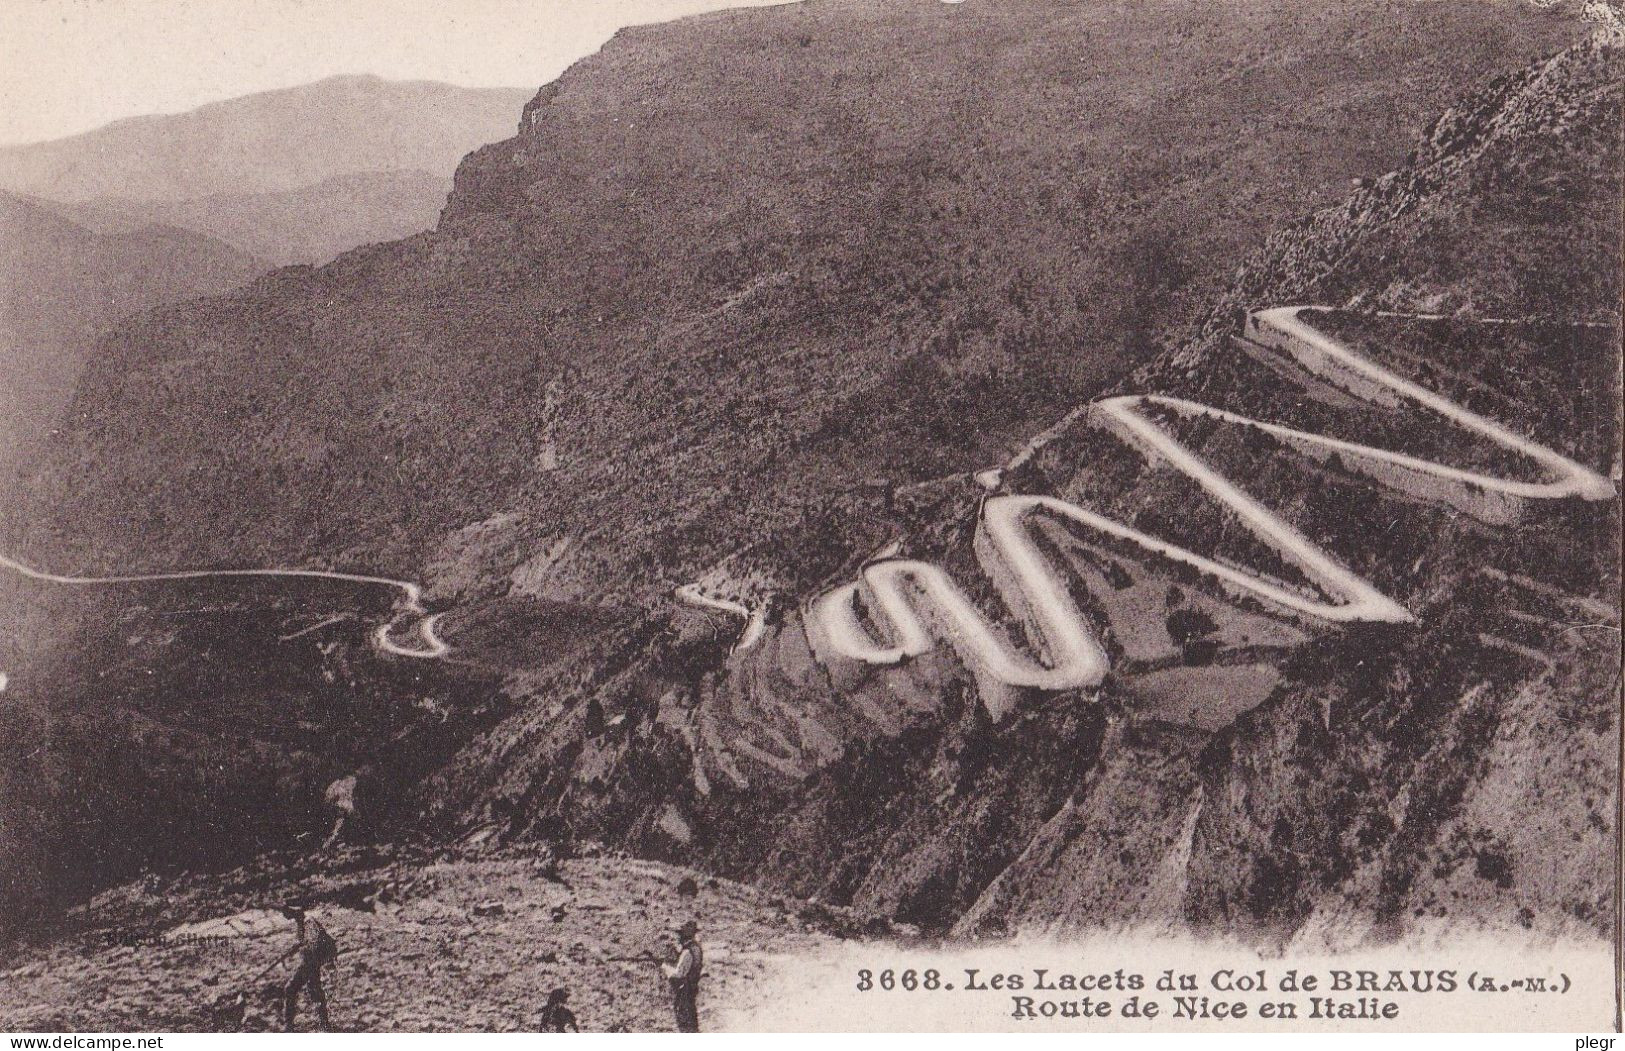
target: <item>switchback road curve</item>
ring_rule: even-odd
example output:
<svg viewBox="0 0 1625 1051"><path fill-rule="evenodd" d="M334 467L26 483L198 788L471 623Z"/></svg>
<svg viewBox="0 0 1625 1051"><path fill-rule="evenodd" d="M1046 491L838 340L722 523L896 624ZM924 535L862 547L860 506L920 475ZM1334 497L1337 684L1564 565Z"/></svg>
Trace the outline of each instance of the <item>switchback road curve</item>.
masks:
<svg viewBox="0 0 1625 1051"><path fill-rule="evenodd" d="M682 602L699 607L714 609L742 619L745 623L740 635L731 648L731 652L743 652L750 649L761 639L766 627L764 611L759 608L754 610L740 602L729 599L713 597L705 592L698 584L686 584L675 589L674 597Z"/></svg>
<svg viewBox="0 0 1625 1051"><path fill-rule="evenodd" d="M1012 689L1058 690L1098 686L1109 669L1106 654L1068 593L1064 577L1039 550L1027 526L1033 514L1046 514L1124 540L1161 557L1190 566L1237 590L1297 613L1336 622L1404 622L1412 616L1187 449L1142 409L1152 405L1186 418L1204 417L1258 428L1305 455L1323 460L1335 455L1388 487L1447 503L1490 523L1510 523L1527 500L1568 498L1613 499L1614 484L1589 468L1403 378L1313 328L1300 314L1318 308L1298 306L1256 311L1247 318L1246 338L1289 357L1296 366L1358 398L1384 405L1409 403L1539 464L1549 476L1544 482L1520 482L1459 469L1430 460L1277 425L1188 400L1152 394L1114 397L1090 405L1087 421L1184 473L1336 602L1315 599L1051 496L995 495L983 500L974 549L999 594L1023 622L1040 660L1022 653L980 613L948 574L930 563L891 557L866 563L858 579L817 598L809 607L807 634L826 664L893 665L933 650L939 636L950 644L972 669L996 719L1013 703ZM44 571L0 554L0 567L45 584L88 586L239 577L310 578L386 587L398 592L394 616L371 636L379 651L401 657L438 659L450 649L435 631L441 614L427 614L416 583L379 576L307 569L232 569L73 577ZM710 597L688 584L675 597L742 617L746 623L734 651L749 650L764 634L763 616L738 602ZM859 617L860 600L887 638L875 639ZM980 476L996 486L997 471ZM396 641L404 624L408 642Z"/></svg>
<svg viewBox="0 0 1625 1051"><path fill-rule="evenodd" d="M395 589L399 594L395 606L395 615L372 634L372 642L381 652L407 658L439 658L450 649L436 633L436 626L442 614L428 614L421 601L421 590L416 583L378 576L306 569L254 569L194 570L158 573L100 576L71 576L43 571L0 554L0 566L35 581L68 586L96 586L222 578L299 578L328 580ZM408 638L415 636L415 642L404 644L396 641L396 629L404 622L415 622L415 627L408 631Z"/></svg>
<svg viewBox="0 0 1625 1051"><path fill-rule="evenodd" d="M1388 406L1409 405L1534 461L1547 476L1542 482L1520 482L1451 467L1423 458L1263 422L1188 400L1152 394L1108 398L1089 406L1088 422L1186 475L1317 587L1329 600L1312 598L1052 496L992 495L983 501L974 542L975 556L1002 598L1021 621L1037 657L1027 656L985 618L947 573L928 562L893 558L871 561L856 579L821 596L808 607L808 641L830 669L894 665L932 650L940 638L954 648L972 673L995 720L1010 710L1020 689L1054 690L1096 687L1110 668L1107 655L1069 594L1064 576L1040 550L1028 526L1033 515L1044 514L1111 536L1210 575L1227 587L1301 615L1337 622L1406 622L1413 616L1202 460L1142 410L1152 406L1185 418L1205 418L1257 427L1301 454L1324 461L1333 456L1386 486L1429 500L1445 502L1489 523L1506 524L1528 500L1571 498L1606 500L1615 497L1614 485L1596 472L1398 375L1315 329L1301 316L1310 306L1258 310L1247 317L1245 339L1285 356L1297 367L1364 401ZM876 638L860 615L860 604L884 638ZM985 472L978 479L996 487L998 472Z"/></svg>

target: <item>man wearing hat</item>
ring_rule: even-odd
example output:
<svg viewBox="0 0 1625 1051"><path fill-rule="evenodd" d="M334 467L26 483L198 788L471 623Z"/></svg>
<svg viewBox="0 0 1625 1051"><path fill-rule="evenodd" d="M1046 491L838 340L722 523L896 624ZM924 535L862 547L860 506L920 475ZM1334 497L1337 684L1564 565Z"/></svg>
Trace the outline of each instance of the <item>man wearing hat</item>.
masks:
<svg viewBox="0 0 1625 1051"><path fill-rule="evenodd" d="M678 940L678 954L675 963L661 966L672 990L677 1031L693 1033L699 1031L697 1000L700 980L703 974L703 952L697 940L698 923L688 920L676 929Z"/></svg>
<svg viewBox="0 0 1625 1051"><path fill-rule="evenodd" d="M326 999L321 980L321 969L337 957L337 945L333 938L319 922L308 918L302 905L290 901L281 907L282 914L296 922L296 943L278 960L278 964L297 954L300 962L283 992L283 1018L285 1030L292 1031L298 994L302 988L308 989L308 995L315 1004L320 1028L325 1031L329 1025Z"/></svg>

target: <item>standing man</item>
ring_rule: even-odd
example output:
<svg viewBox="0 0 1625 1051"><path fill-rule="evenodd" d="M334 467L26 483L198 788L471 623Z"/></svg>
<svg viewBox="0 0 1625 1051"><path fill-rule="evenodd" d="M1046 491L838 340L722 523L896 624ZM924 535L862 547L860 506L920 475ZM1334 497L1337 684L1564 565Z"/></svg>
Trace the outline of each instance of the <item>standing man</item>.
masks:
<svg viewBox="0 0 1625 1051"><path fill-rule="evenodd" d="M662 969L672 990L676 1024L678 1032L699 1033L697 1002L700 981L703 975L703 952L697 940L697 922L688 919L677 929L678 953L674 964L663 964Z"/></svg>
<svg viewBox="0 0 1625 1051"><path fill-rule="evenodd" d="M298 954L299 964L283 991L283 1018L285 1031L293 1031L297 997L301 988L308 988L310 998L316 1005L319 1028L325 1032L329 1027L326 998L321 979L321 969L337 958L337 944L320 923L307 917L304 908L294 903L286 903L281 909L283 915L295 921L297 942L278 960L279 964Z"/></svg>
<svg viewBox="0 0 1625 1051"><path fill-rule="evenodd" d="M576 1017L566 1005L569 995L567 990L561 987L553 989L541 1017L540 1028L542 1032L562 1033L567 1032L580 1032Z"/></svg>

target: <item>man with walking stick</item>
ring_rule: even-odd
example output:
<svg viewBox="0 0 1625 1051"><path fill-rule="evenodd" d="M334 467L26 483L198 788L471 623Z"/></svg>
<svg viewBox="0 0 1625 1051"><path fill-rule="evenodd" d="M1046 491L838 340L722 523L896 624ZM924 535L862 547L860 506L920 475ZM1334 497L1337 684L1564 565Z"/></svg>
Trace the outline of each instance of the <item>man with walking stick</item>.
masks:
<svg viewBox="0 0 1625 1051"><path fill-rule="evenodd" d="M282 1001L284 1030L292 1032L298 993L303 987L316 1006L319 1028L325 1032L329 1027L326 998L321 979L321 969L336 959L338 949L335 941L318 921L308 918L303 907L291 902L281 906L281 913L296 923L296 943L272 965L273 969L297 954L300 961L293 975L284 988Z"/></svg>

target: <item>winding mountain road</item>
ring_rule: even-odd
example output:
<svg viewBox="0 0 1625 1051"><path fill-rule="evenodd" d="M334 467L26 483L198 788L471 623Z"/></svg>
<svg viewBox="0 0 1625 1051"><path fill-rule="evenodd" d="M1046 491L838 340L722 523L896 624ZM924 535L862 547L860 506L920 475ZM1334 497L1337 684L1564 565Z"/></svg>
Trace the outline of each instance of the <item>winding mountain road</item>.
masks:
<svg viewBox="0 0 1625 1051"><path fill-rule="evenodd" d="M70 576L41 570L0 554L0 567L39 582L75 586L96 586L222 578L295 578L328 580L396 589L400 594L395 605L395 616L372 634L372 642L382 652L401 657L433 659L443 656L450 649L435 631L441 614L428 614L421 601L421 590L416 583L378 576L306 569L256 569L194 570L140 574L97 576ZM408 633L418 641L406 646L394 640L397 624L408 619L415 621L415 629Z"/></svg>
<svg viewBox="0 0 1625 1051"><path fill-rule="evenodd" d="M762 637L766 627L764 610L758 609L754 610L742 603L733 600L709 596L696 584L686 584L675 589L674 595L678 600L698 607L714 609L742 619L745 623L740 635L731 648L733 654L751 649Z"/></svg>
<svg viewBox="0 0 1625 1051"><path fill-rule="evenodd" d="M996 719L1011 708L1020 689L1057 690L1094 687L1109 671L1109 659L1070 596L1066 578L1039 549L1029 526L1032 516L1044 514L1123 540L1293 613L1335 622L1406 622L1412 615L1198 457L1143 410L1152 407L1186 418L1205 418L1257 428L1309 457L1340 460L1385 485L1450 505L1491 523L1511 523L1528 500L1571 498L1606 500L1616 496L1612 481L1537 443L1397 375L1314 328L1301 315L1315 306L1262 309L1247 316L1246 339L1286 356L1299 368L1357 398L1387 406L1408 403L1535 462L1548 474L1548 481L1522 482L1455 468L1428 459L1285 427L1185 399L1153 394L1112 397L1089 406L1088 422L1190 477L1328 597L1314 598L1253 573L1201 555L1071 503L1049 496L999 495L1000 471L983 471L976 480L995 493L983 499L974 545L977 558L1003 600L1020 618L1039 660L1025 654L985 618L949 575L931 563L886 556L865 564L858 578L813 600L806 616L809 640L827 665L891 666L932 651L939 638L948 642L971 668ZM393 618L373 633L372 642L383 653L412 658L440 658L450 649L435 631L441 614L427 614L418 584L388 577L307 569L229 569L100 576L72 576L47 572L0 554L0 567L48 584L86 586L243 577L319 579L390 588L399 592ZM735 652L749 650L765 633L763 612L686 585L675 590L679 600L725 612L745 621ZM860 606L886 638L876 639L864 622ZM414 622L405 644L396 638L404 621Z"/></svg>
<svg viewBox="0 0 1625 1051"><path fill-rule="evenodd" d="M973 674L995 720L1011 709L1021 689L1057 690L1096 687L1110 668L1107 655L1070 596L1065 577L1041 552L1030 529L1030 518L1041 513L1114 537L1217 578L1225 586L1298 614L1335 622L1407 622L1411 614L1206 463L1142 410L1154 406L1186 418L1202 417L1258 428L1307 456L1325 460L1333 456L1385 485L1452 506L1491 523L1511 523L1528 500L1570 498L1605 500L1615 497L1614 484L1595 472L1392 372L1317 330L1301 316L1313 306L1257 310L1247 320L1246 339L1287 356L1297 367L1365 401L1392 406L1408 404L1539 463L1549 480L1525 483L1454 468L1427 459L1281 426L1183 399L1151 394L1107 398L1090 406L1088 422L1188 476L1317 587L1328 600L1313 598L1255 574L1217 561L1073 504L1047 496L991 495L983 500L974 545L978 560L1002 599L1020 619L1039 659L1028 657L985 618L948 574L928 562L891 558L866 563L857 580L822 595L807 610L809 641L829 667L895 665L933 650L939 638L954 648ZM996 492L999 472L982 472L977 481ZM859 608L885 637L877 640L865 624Z"/></svg>

